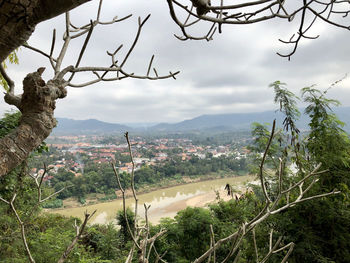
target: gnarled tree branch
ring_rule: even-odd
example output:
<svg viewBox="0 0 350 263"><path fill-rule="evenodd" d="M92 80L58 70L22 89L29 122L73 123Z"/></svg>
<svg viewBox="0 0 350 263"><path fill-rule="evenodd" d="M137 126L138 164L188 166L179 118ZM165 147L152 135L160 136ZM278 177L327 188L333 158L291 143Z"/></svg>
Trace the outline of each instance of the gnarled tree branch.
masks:
<svg viewBox="0 0 350 263"><path fill-rule="evenodd" d="M33 0L29 1L23 0L8 0L2 2L0 10L0 27L1 31L0 38L0 62L4 61L12 51L24 44L29 38L33 32L36 25L41 22L57 16L82 4L91 1L89 0L57 0L53 1L41 0Z"/></svg>
<svg viewBox="0 0 350 263"><path fill-rule="evenodd" d="M10 88L5 96L5 100L8 104L16 106L22 113L19 127L5 137L0 140L0 176L2 176L18 165L49 136L52 130L56 125L56 121L53 114L54 112L56 99L65 97L67 93L65 87L69 86L74 87L81 87L93 84L102 81L116 81L128 78L133 78L155 80L169 78L174 78L178 72L161 75L160 76L154 68L155 76L151 76L148 71L147 75L140 75L126 72L123 68L137 44L142 28L151 15L148 15L144 20L138 19L138 30L131 46L119 66L115 57L117 52L121 47L112 54L108 52L106 53L112 57L112 63L110 67L80 66L82 57L85 53L87 46L93 32L94 27L98 25L107 25L123 21L132 15L125 16L119 19L116 17L109 21L101 22L100 16L102 0L100 0L96 20L90 20L90 23L80 27L71 25L69 12L66 12L66 29L63 38L63 44L57 57L53 57L53 51L55 47L56 35L54 30L51 47L49 54L27 44L24 46L48 58L54 72L54 77L46 83L40 78L44 68L37 69L38 71L27 75L23 82L23 95L14 95L14 84L3 69L0 70L8 83ZM64 60L71 41L86 34L86 37L78 56L75 66L71 65L64 65ZM92 72L96 77L86 83L75 84L71 83L75 75L80 72ZM69 5L73 8L79 3L86 2L82 0L68 1L61 0L56 2L63 5L56 10L67 10ZM40 10L45 13L46 4ZM65 77L68 73L72 74L66 80ZM35 6L31 7L34 13ZM115 76L106 75L115 73ZM43 18L37 20L42 22ZM50 12L49 16L54 13ZM54 4L52 8L56 8ZM70 2L71 5L66 4Z"/></svg>
<svg viewBox="0 0 350 263"><path fill-rule="evenodd" d="M0 140L0 176L2 176L14 168L29 156L30 153L35 149L48 137L52 130L56 125L56 121L54 117L55 101L59 98L64 98L67 93L60 80L45 82L41 77L42 69L37 70L39 71L28 74L23 81L23 93L21 97L10 94L7 101L17 107L22 112L22 116L20 120L20 125L12 132Z"/></svg>
<svg viewBox="0 0 350 263"><path fill-rule="evenodd" d="M317 18L333 26L350 30L349 22L345 19L350 11L350 5L349 1L339 0L327 0L323 1L309 0L298 1L288 0L283 1L279 0L262 0L242 1L227 0L224 5L222 0L167 0L171 17L181 30L182 36L175 36L181 40L211 40L216 27L221 34L222 30L221 26L224 24L235 25L241 25L258 23L274 19L282 19L291 22L297 18L297 33L292 36L288 41L280 40L281 42L292 46L291 51L284 54L278 52L277 54L282 57L290 58L296 51L299 43L302 39L314 39L319 36L309 36L305 34L313 27ZM199 35L196 30L192 31L197 33L191 33L191 27L193 27L201 21L209 23L209 30ZM181 17L187 17L182 21Z"/></svg>

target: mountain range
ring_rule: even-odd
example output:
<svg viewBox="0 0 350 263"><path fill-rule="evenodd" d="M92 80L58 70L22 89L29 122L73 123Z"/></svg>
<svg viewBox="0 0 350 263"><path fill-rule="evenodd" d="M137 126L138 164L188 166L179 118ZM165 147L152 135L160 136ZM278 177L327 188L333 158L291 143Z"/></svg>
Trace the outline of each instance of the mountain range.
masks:
<svg viewBox="0 0 350 263"><path fill-rule="evenodd" d="M234 131L249 131L253 122L266 123L271 123L276 118L277 124L281 126L284 118L280 112L272 111L263 111L265 112L247 113L215 114L211 115L202 115L198 117L176 123L162 123L151 126L141 125L127 125L103 122L95 119L79 120L75 120L64 118L57 118L58 122L57 126L53 131L53 135L90 134L104 134L121 133L126 131L141 132L147 132L151 133L156 132L160 132L164 133L169 132L211 132ZM341 107L334 110L339 119L346 124L345 130L350 131L350 107ZM297 123L298 128L302 130L307 130L309 119L303 114Z"/></svg>
<svg viewBox="0 0 350 263"><path fill-rule="evenodd" d="M105 134L118 133L126 131L130 129L129 127L124 125L113 123L109 123L101 121L94 119L80 120L76 120L65 118L57 118L58 124L53 130L53 134L58 135L65 135L86 134L84 135L91 134Z"/></svg>

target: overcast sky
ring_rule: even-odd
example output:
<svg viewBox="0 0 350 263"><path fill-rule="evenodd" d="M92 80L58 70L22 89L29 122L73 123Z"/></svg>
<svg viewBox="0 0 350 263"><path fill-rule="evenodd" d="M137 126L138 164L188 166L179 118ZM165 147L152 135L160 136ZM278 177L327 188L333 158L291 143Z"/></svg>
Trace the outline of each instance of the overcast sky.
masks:
<svg viewBox="0 0 350 263"><path fill-rule="evenodd" d="M292 56L291 61L277 56L276 52L288 52L292 47L280 44L278 38L288 39L297 29L296 25L290 24L284 21L276 21L246 26L223 26L223 33L214 35L214 41L179 41L172 34L181 32L170 17L165 0L122 0L118 1L106 0L102 10L102 20L109 20L115 16L122 17L128 14L134 14L129 20L109 26L97 27L93 33L81 66L109 66L110 60L105 51L114 51L120 44L124 44L121 54L121 58L131 44L137 28L137 16L145 17L149 13L153 14L145 26L137 46L126 65L127 71L145 75L151 55L156 55L153 63L160 75L180 70L177 80L170 79L154 81L127 79L117 82L100 83L80 89L68 88L68 97L57 102L56 116L77 119L87 119L92 118L115 123L175 122L205 114L213 114L263 111L277 108L273 103L273 90L267 86L276 80L286 82L291 90L299 95L301 88L314 84L323 90L349 72L350 68L349 50L350 32L345 30L332 27L320 22L314 28L312 32L321 36L316 40L304 40L300 45L296 54ZM16 81L16 92L20 94L22 80L26 74L43 66L47 68L44 75L44 80L49 80L53 73L48 63L47 59L22 47L19 53L20 65L9 66L8 74ZM64 29L64 15L38 25L28 44L49 51L53 27L57 29L57 35L60 40ZM90 18L95 18L98 1L95 0L76 9L71 12L72 23L76 25L86 24ZM339 100L345 106L350 106L350 76L329 92L329 96ZM82 40L76 40L72 44L63 65L74 64L79 53ZM2 101L0 105L0 114L11 108ZM87 80L92 76L80 75L75 82ZM201 28L204 32L208 25L204 24ZM57 42L56 53L61 43Z"/></svg>

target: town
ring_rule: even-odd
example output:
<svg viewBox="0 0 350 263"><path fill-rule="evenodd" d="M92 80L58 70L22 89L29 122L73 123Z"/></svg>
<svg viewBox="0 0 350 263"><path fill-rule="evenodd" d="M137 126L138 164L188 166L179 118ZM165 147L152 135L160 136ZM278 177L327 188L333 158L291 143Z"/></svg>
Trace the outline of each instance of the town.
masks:
<svg viewBox="0 0 350 263"><path fill-rule="evenodd" d="M198 143L194 143L193 140L185 138L159 138L151 139L139 136L131 139L130 143L132 151L133 163L131 161L128 145L123 138L117 138L114 144L110 138L107 142L105 136L101 135L79 135L71 136L50 136L48 145L50 149L48 159L52 162L45 165L50 169L50 174L57 173L60 168L65 169L71 172L76 176L80 176L84 172L84 168L87 162L97 164L108 164L114 161L120 173L125 172L130 174L133 168L135 172L143 166L156 166L175 158L182 161L188 161L192 158L206 159L207 158L217 158L221 156L229 157L236 160L245 159L249 151L246 146L250 138L246 136L236 141L222 145L205 145ZM37 174L41 174L45 171L41 168L33 167L32 173ZM40 160L41 156L36 156L36 160Z"/></svg>

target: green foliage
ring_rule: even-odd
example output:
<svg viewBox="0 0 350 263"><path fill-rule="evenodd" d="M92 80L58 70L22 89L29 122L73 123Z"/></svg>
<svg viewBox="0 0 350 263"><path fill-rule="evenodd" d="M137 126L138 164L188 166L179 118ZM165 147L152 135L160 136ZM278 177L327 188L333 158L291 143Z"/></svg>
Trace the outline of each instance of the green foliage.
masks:
<svg viewBox="0 0 350 263"><path fill-rule="evenodd" d="M289 260L289 262L346 262L349 257L350 245L348 241L350 238L350 224L346 217L350 215L349 204L349 200L347 199L350 182L349 172L350 156L350 142L349 137L342 128L343 124L332 111L331 107L340 105L338 101L326 97L327 90L323 92L313 86L302 89L302 99L307 105L305 112L310 118L309 131L304 141L299 141L294 144L295 157L290 159L307 169L313 169L317 164L321 163L321 170L327 171L320 175L319 182L310 190L310 195L314 195L329 192L335 189L341 189L343 194L331 198L315 200L311 203L300 204L297 209L290 209L282 216L277 216L275 221L279 231L285 235L287 241L293 241L298 245ZM304 175L304 173L299 173L297 179Z"/></svg>
<svg viewBox="0 0 350 263"><path fill-rule="evenodd" d="M53 199L55 200L50 200L45 202L42 206L44 208L59 208L63 207L63 201L60 199Z"/></svg>
<svg viewBox="0 0 350 263"><path fill-rule="evenodd" d="M43 152L47 152L49 151L49 147L47 146L46 142L42 142L38 148L36 150L37 153L42 154Z"/></svg>
<svg viewBox="0 0 350 263"><path fill-rule="evenodd" d="M122 163L126 163L131 162L130 155L124 155L119 152L118 152L116 153L115 154L115 160L117 160L121 162Z"/></svg>
<svg viewBox="0 0 350 263"><path fill-rule="evenodd" d="M84 199L87 194L94 193L103 193L107 195L106 200L110 200L114 198L114 192L118 187L112 168L108 165L103 165L97 166L87 165L85 169L84 174L76 177L72 171L68 171L64 168L60 168L51 180L50 185L57 191L61 189L66 186L71 186L60 193L58 197L61 199L63 199L74 196L78 199ZM130 179L128 174L120 174L122 185L130 185Z"/></svg>
<svg viewBox="0 0 350 263"><path fill-rule="evenodd" d="M166 258L169 262L190 262L202 254L209 248L210 234L210 225L215 225L216 219L214 218L209 210L202 208L195 208L189 207L181 211L175 216L175 219L162 219L160 227L167 229L166 236L162 237L157 244L159 247L159 251L163 251L167 250L169 251Z"/></svg>
<svg viewBox="0 0 350 263"><path fill-rule="evenodd" d="M21 115L21 112L19 111L14 111L6 113L5 113L2 119L0 119L0 138L4 137L6 135L16 128L18 126Z"/></svg>
<svg viewBox="0 0 350 263"><path fill-rule="evenodd" d="M270 136L270 132L267 126L270 124L262 124L255 122L251 124L251 134L253 138L253 144L251 145L249 145L249 149L254 152L260 153L265 151L266 147L267 144Z"/></svg>
<svg viewBox="0 0 350 263"><path fill-rule="evenodd" d="M161 165L156 166L152 166L142 171L139 170L135 172L135 180L138 184L139 181L142 182L142 177L144 182L151 183L163 178L171 178L179 174L182 176L193 176L195 177L221 171L232 172L236 172L241 171L246 169L245 163L240 160L235 159L231 156L221 156L217 158L205 159L199 159L197 156L193 155L189 161L184 161L173 159L169 161L165 162ZM153 172L148 170L152 168ZM150 173L152 176L150 177Z"/></svg>
<svg viewBox="0 0 350 263"><path fill-rule="evenodd" d="M12 64L19 64L18 56L17 55L18 49L17 49L11 53L10 54L4 62L2 62L2 65L5 70L7 68L6 61ZM4 89L7 93L9 91L9 87L7 82L4 78L0 72L0 84Z"/></svg>
<svg viewBox="0 0 350 263"><path fill-rule="evenodd" d="M125 242L131 240L131 236L129 230L129 228L133 232L135 228L135 215L133 211L128 207L127 209L126 207L126 217L123 210L120 210L118 211L116 216L117 222L120 227L120 232Z"/></svg>
<svg viewBox="0 0 350 263"><path fill-rule="evenodd" d="M85 204L86 202L85 198L83 197L79 197L78 200L80 204Z"/></svg>
<svg viewBox="0 0 350 263"><path fill-rule="evenodd" d="M180 250L183 256L189 260L193 260L199 256L203 253L209 248L210 232L210 225L214 224L214 219L209 211L205 209L201 208L193 208L189 207L184 210L180 211L175 217L177 224L177 232L178 240L177 240L180 244Z"/></svg>
<svg viewBox="0 0 350 263"><path fill-rule="evenodd" d="M122 241L119 237L119 232L112 223L105 225L94 225L89 228L86 235L83 239L82 242L84 245L86 247L102 260L107 260L120 258L121 254L122 254L120 249Z"/></svg>
<svg viewBox="0 0 350 263"><path fill-rule="evenodd" d="M76 219L72 218L68 219L62 216L49 214L41 215L35 214L30 218L25 219L22 212L21 215L26 225L26 233L28 244L34 259L37 263L56 262L57 261L70 243L75 235L75 231L73 226ZM3 219L0 225L2 229L0 236L0 261L5 263L22 262L20 263L28 262L27 256L25 253L18 225L12 215L9 215L7 224L4 224ZM83 252L81 247L77 246L67 261L76 263L80 262L79 258L79 254ZM90 254L85 253L87 257Z"/></svg>
<svg viewBox="0 0 350 263"><path fill-rule="evenodd" d="M275 97L274 98L274 102L278 104L279 104L280 108L279 109L285 116L284 123L283 121L284 127L285 131L291 130L292 134L292 136L295 136L299 131L296 127L295 121L299 118L300 114L296 104L299 99L298 97L286 88L286 84L279 81L276 81L268 86L274 88Z"/></svg>
<svg viewBox="0 0 350 263"><path fill-rule="evenodd" d="M259 201L253 193L247 193L239 200L234 199L227 202L221 201L219 203L210 205L209 209L189 207L179 212L174 219L165 218L161 220L161 224L153 228L154 234L161 228L167 230L166 235L162 236L156 243L156 248L159 253L167 252L164 259L168 262L190 262L204 253L209 248L210 242L210 225L212 225L215 238L216 241L220 239L228 236L237 230L243 223L253 219L256 215L263 207L264 203ZM255 262L254 251L254 247L249 237L241 248L242 254L240 262ZM222 262L229 253L233 243L228 242L216 249L216 262ZM258 237L258 245L263 251L266 247L266 238L265 234L267 228L266 224L256 229Z"/></svg>
<svg viewBox="0 0 350 263"><path fill-rule="evenodd" d="M100 201L108 201L117 199L117 195L113 192L112 194L105 195L104 197L100 198L97 199Z"/></svg>
<svg viewBox="0 0 350 263"><path fill-rule="evenodd" d="M258 174L259 166L263 157L263 153L264 153L270 137L270 129L267 124L262 124L255 122L252 125L252 129L251 133L253 138L252 143L247 147L251 152L249 159L249 172L252 174ZM265 165L270 168L277 169L278 165L277 158L275 157L281 157L283 154L283 149L281 146L285 139L280 131L275 133L275 138L272 142L268 150L266 158Z"/></svg>
<svg viewBox="0 0 350 263"><path fill-rule="evenodd" d="M2 119L0 119L0 138L4 137L6 135L15 129L19 124L21 116L22 115L20 111L12 111L5 113ZM35 153L39 153L40 154L48 151L48 147L45 142L42 142L40 146L35 150Z"/></svg>
<svg viewBox="0 0 350 263"><path fill-rule="evenodd" d="M322 92L312 87L307 87L302 90L302 93L304 101L309 103L304 112L309 115L311 119L309 126L311 130L308 137L307 147L310 154L310 158L315 162L322 163L324 168L328 169L332 169L331 173L340 169L345 169L350 167L350 142L349 137L343 129L344 123L340 121L337 117L331 110L332 105L338 106L339 102L338 101L326 98L326 91ZM347 179L349 183L348 178L343 178L337 182L340 183ZM334 183L331 187L337 187Z"/></svg>
<svg viewBox="0 0 350 263"><path fill-rule="evenodd" d="M282 158L286 161L284 187L288 187L290 183L302 178L319 163L326 172L319 176L319 183L315 184L309 194L314 195L331 191L336 188L342 190L342 195L305 202L282 213L272 216L255 228L257 245L260 256L268 254L268 233L273 227L274 237L283 236L283 245L293 241L297 245L287 262L293 263L302 262L347 262L350 257L350 220L349 197L350 178L349 174L350 158L350 137L342 130L343 124L331 110L331 106L339 104L334 100L328 99L325 93L311 87L302 89L302 98L308 105L305 112L310 118L310 130L303 138L294 124L299 115L296 105L297 97L285 88L285 84L276 81L272 86L276 90L275 102L279 104L281 112L285 113L284 129L276 131L271 148L268 153L267 168L270 177L266 188L272 198L276 192L276 158ZM209 209L189 207L177 214L174 219L162 219L160 225L151 227L151 235L163 228L168 232L156 241L155 246L160 254L168 251L164 259L168 262L190 262L207 250L210 244L210 224L213 228L215 240L226 237L234 232L244 223L255 217L264 206L264 199L260 188L252 186L253 193L247 192L240 199L210 205ZM18 194L15 205L26 227L29 246L36 262L56 262L75 235L73 225L75 219L54 215L40 214L40 207L35 205L37 195L33 181L23 175L26 167L25 164L0 179L0 196L9 201L15 190ZM120 230L116 229L112 224L91 226L87 228L87 233L74 249L66 262L124 262L132 245L131 237L127 225L134 231L135 214L128 208L126 218L121 210L116 215ZM183 175L195 176L216 171L240 171L246 166L245 162L224 156L217 158L208 157L204 160L192 155L191 160L184 162L175 158L158 166L144 166L135 173L135 180L138 185L153 183L166 178L176 178L180 180ZM61 168L51 181L52 189L45 189L45 194L71 184L75 186L60 193L60 199L76 195L83 203L86 193L105 193L107 198L114 198L116 194L110 189L118 189L112 169L106 165L87 165L83 176L77 176ZM8 263L27 262L18 225L9 206L0 202L0 261ZM256 153L257 162L266 146L270 132L266 125L254 124L252 134L254 138L250 150ZM250 234L242 243L240 262L256 262L255 251ZM8 114L0 121L0 138L16 127L21 114L16 115ZM217 262L223 262L233 245L232 241L224 244L216 250ZM123 172L120 176L123 186L130 185L130 175ZM56 199L45 203L43 207L59 207L62 200ZM287 166L297 164L297 171L291 177ZM281 262L283 255L274 255L269 262ZM290 198L294 198L296 193L292 192Z"/></svg>
<svg viewBox="0 0 350 263"><path fill-rule="evenodd" d="M143 165L140 169L135 171L135 185L136 189L145 186L159 184L163 179L177 180L182 183L182 176L198 177L222 171L226 173L232 173L244 175L247 169L247 164L245 158L236 159L232 156L221 156L217 158L213 158L199 159L197 156L193 155L190 161L184 161L174 158L170 160L154 166L149 166ZM98 193L102 193L106 195L101 201L106 200L110 200L114 198L114 191L119 189L113 170L109 164L96 164L92 162L86 161L83 176L74 176L74 173L63 168L58 169L57 173L53 174L54 177L50 180L50 186L57 191L66 186L73 186L70 188L66 189L60 193L58 197L62 199L70 197L85 198L87 194ZM124 172L119 174L122 188L130 188L131 178L130 174Z"/></svg>
<svg viewBox="0 0 350 263"><path fill-rule="evenodd" d="M350 142L349 137L342 128L344 124L338 119L331 109L332 106L338 106L339 102L326 97L328 91L322 92L313 86L302 89L302 99L307 105L305 112L310 118L309 127L310 131L301 137L295 123L299 116L299 112L296 106L297 97L285 88L285 84L278 81L270 85L275 89L275 102L279 104L279 109L285 116L283 134L278 139L275 135L272 146L276 149L273 153L268 152L268 157L274 159L279 156L284 159L287 167L292 164L296 164L297 172L294 177L289 176L284 178L284 186L288 187L289 183L300 179L320 163L322 164L321 170L327 171L319 176L319 182L313 186L308 195L315 195L332 191L336 189L341 189L343 194L325 199L319 199L304 203L271 218L267 224L273 225L276 234L284 236L285 243L296 242L296 247L287 262L346 262L349 257L350 245L348 241L350 237L350 224L346 217L350 215L348 193L350 182L349 170L350 158ZM268 130L262 125L256 124L253 131L254 140L250 150L261 153L268 137ZM276 190L276 177L272 176L269 179L268 191L272 198ZM256 196L263 200L260 187L253 187ZM281 260L277 255L271 262L280 262ZM291 199L298 193L291 193ZM289 132L290 141L286 136ZM284 169L285 175L288 170ZM264 228L264 224L259 227ZM264 231L268 231L267 227Z"/></svg>

